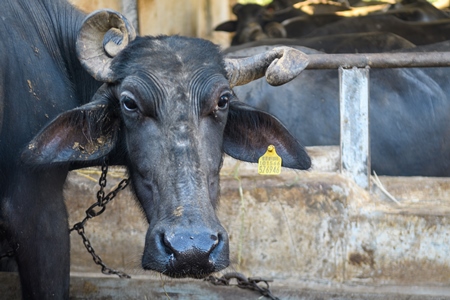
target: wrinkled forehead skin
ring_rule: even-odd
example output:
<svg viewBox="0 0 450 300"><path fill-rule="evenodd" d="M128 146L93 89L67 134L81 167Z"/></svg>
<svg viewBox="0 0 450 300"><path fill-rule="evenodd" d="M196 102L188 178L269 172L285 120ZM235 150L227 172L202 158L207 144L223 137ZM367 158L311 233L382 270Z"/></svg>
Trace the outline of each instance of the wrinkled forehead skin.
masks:
<svg viewBox="0 0 450 300"><path fill-rule="evenodd" d="M203 249L192 257L211 252L207 247L215 249L218 240L220 246L228 247L226 233L215 215L215 209L218 199L219 172L222 161L222 147L223 131L226 123L227 111L217 111L218 99L225 93L231 93L223 63L223 59L218 47L207 41L189 38L146 37L138 38L113 60L112 69L118 79L113 85L113 92L120 105L131 177L134 189L148 219L149 225L143 259L143 268L169 273L159 266L171 265L170 256L158 255L154 253L165 253L158 248L164 247L172 248L172 244L177 244L180 249ZM221 257L209 270L202 265L199 269L211 271L223 268L228 258L228 249L217 249L225 262L221 265ZM130 98L135 102L137 109L131 112L126 110L126 103ZM203 241L193 246L178 241L183 238ZM195 273L196 261L192 266L181 268L180 272ZM162 265L161 260L170 260ZM179 252L171 250L175 256ZM181 276L179 273L170 276Z"/></svg>
<svg viewBox="0 0 450 300"><path fill-rule="evenodd" d="M208 113L217 102L211 100L215 93L228 85L222 56L217 46L205 40L180 37L161 36L156 38L150 37L138 38L113 61L112 68L118 79L122 84L121 88L136 94L145 102L145 113L163 123L185 121L191 126L195 126L202 114Z"/></svg>
<svg viewBox="0 0 450 300"><path fill-rule="evenodd" d="M114 59L111 67L116 76L119 80L131 75L136 75L142 72L152 72L160 76L172 78L176 78L188 84L190 78L182 77L202 70L210 74L217 73L226 76L226 73L224 69L223 58L218 46L206 40L179 36L166 36L152 37L148 36L146 37L138 37Z"/></svg>

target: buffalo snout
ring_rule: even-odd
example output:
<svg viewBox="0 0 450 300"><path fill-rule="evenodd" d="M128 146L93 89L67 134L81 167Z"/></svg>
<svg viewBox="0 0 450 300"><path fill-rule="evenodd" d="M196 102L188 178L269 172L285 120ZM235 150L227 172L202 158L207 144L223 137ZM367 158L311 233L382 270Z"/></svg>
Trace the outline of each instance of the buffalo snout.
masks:
<svg viewBox="0 0 450 300"><path fill-rule="evenodd" d="M171 277L182 277L203 278L210 274L221 270L229 265L229 251L228 236L223 227L219 223L215 226L207 226L200 224L192 228L183 226L172 228L168 226L164 229L156 230L151 230L147 235L146 244L142 261L142 265L144 269L157 271Z"/></svg>

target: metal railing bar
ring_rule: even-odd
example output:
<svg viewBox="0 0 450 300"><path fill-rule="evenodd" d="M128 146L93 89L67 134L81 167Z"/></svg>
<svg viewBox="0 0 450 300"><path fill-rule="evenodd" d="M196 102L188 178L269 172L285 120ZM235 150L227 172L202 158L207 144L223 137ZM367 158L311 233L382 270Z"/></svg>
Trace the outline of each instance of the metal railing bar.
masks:
<svg viewBox="0 0 450 300"><path fill-rule="evenodd" d="M348 68L354 67L361 68L368 66L371 68L403 68L426 67L450 67L450 52L408 52L402 53L397 52L393 53L377 53L355 54L308 54L309 63L306 69L338 69L339 67Z"/></svg>

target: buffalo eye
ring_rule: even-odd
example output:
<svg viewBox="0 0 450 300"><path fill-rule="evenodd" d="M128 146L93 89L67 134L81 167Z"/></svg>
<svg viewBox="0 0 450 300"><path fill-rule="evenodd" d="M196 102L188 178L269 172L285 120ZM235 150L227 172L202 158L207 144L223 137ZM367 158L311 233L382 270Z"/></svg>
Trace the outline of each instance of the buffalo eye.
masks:
<svg viewBox="0 0 450 300"><path fill-rule="evenodd" d="M228 106L228 104L232 96L231 93L227 93L229 92L222 94L219 99L217 106L218 109L226 109Z"/></svg>
<svg viewBox="0 0 450 300"><path fill-rule="evenodd" d="M137 110L138 108L136 101L128 96L123 96L121 101L123 106L126 111L133 112Z"/></svg>

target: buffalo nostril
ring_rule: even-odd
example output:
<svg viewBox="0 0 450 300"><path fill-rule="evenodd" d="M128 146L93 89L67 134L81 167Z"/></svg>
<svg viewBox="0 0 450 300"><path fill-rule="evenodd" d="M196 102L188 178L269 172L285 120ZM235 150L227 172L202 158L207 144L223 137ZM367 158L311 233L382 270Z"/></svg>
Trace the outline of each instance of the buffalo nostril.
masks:
<svg viewBox="0 0 450 300"><path fill-rule="evenodd" d="M168 255L172 255L175 254L176 251L172 246L169 240L168 240L166 235L162 233L161 235L160 233L160 240L162 241L161 245L162 243L164 250Z"/></svg>

